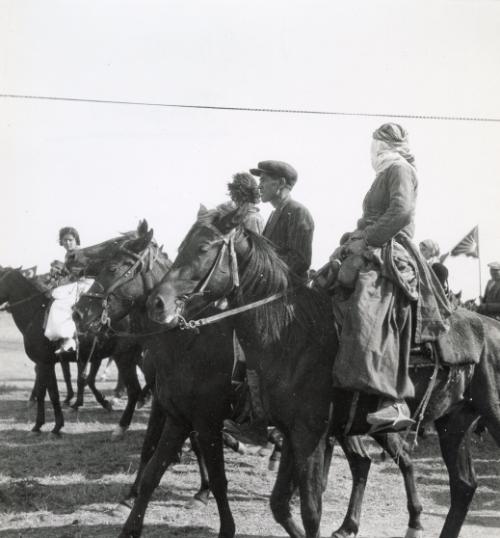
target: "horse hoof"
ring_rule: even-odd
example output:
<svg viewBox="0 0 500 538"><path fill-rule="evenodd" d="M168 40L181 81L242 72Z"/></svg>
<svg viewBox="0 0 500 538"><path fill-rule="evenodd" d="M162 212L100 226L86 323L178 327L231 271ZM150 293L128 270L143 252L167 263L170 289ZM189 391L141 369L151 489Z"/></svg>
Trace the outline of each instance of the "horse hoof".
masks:
<svg viewBox="0 0 500 538"><path fill-rule="evenodd" d="M41 435L41 430L31 430L28 434L29 437L36 437Z"/></svg>
<svg viewBox="0 0 500 538"><path fill-rule="evenodd" d="M112 435L112 440L115 441L121 440L124 438L127 428L124 428L120 426L118 426L113 430Z"/></svg>
<svg viewBox="0 0 500 538"><path fill-rule="evenodd" d="M185 505L185 508L191 510L200 509L206 506L207 502L203 502L203 501L195 497L194 497L188 501Z"/></svg>
<svg viewBox="0 0 500 538"><path fill-rule="evenodd" d="M113 411L113 403L110 401L106 400L103 404L104 409L108 411L109 412Z"/></svg>
<svg viewBox="0 0 500 538"><path fill-rule="evenodd" d="M31 400L31 399L27 402L26 406L28 410L33 408L36 405L37 401L35 400Z"/></svg>
<svg viewBox="0 0 500 538"><path fill-rule="evenodd" d="M129 514L132 508L132 505L129 506L129 501L130 500L126 499L125 500L121 502L117 505L111 510L111 515L121 517L128 517Z"/></svg>
<svg viewBox="0 0 500 538"><path fill-rule="evenodd" d="M423 530L421 529L416 529L408 528L407 532L406 533L405 538L423 538Z"/></svg>
<svg viewBox="0 0 500 538"><path fill-rule="evenodd" d="M50 437L55 440L58 440L62 438L62 433L59 431L51 431L50 433Z"/></svg>
<svg viewBox="0 0 500 538"><path fill-rule="evenodd" d="M357 533L344 530L340 529L336 530L333 534L332 532L331 538L356 538L357 534Z"/></svg>

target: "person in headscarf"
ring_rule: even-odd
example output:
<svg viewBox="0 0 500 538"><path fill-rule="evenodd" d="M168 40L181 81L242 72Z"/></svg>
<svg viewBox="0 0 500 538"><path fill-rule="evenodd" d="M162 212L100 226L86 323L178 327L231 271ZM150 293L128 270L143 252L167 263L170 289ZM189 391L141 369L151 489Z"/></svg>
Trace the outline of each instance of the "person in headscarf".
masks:
<svg viewBox="0 0 500 538"><path fill-rule="evenodd" d="M448 294L449 290L448 280L449 272L445 265L442 263L440 255L440 248L437 242L431 239L426 239L420 242L419 247L420 252L436 275L446 294Z"/></svg>
<svg viewBox="0 0 500 538"><path fill-rule="evenodd" d="M379 395L380 401L379 410L367 415L367 422L376 427L405 428L413 422L405 399L414 397L414 387L408 375L412 333L417 344L435 340L447 330L446 319L450 314L448 302L438 281L412 242L418 185L414 156L410 152L407 133L403 127L394 123L386 123L374 131L371 147L371 162L377 176L363 201L363 213L354 232L343 238L344 242L331 257L332 270L337 274L334 305L341 325L339 350L334 362L333 377L335 387Z"/></svg>

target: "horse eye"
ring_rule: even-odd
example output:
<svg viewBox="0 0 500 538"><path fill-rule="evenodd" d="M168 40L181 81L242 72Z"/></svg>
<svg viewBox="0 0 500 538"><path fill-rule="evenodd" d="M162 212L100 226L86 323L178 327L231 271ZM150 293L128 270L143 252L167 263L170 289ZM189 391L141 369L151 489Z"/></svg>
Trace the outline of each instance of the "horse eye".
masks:
<svg viewBox="0 0 500 538"><path fill-rule="evenodd" d="M210 248L210 244L206 243L200 245L199 250L202 252L207 252Z"/></svg>
<svg viewBox="0 0 500 538"><path fill-rule="evenodd" d="M108 271L112 273L116 272L117 268L116 266L109 266L108 269Z"/></svg>

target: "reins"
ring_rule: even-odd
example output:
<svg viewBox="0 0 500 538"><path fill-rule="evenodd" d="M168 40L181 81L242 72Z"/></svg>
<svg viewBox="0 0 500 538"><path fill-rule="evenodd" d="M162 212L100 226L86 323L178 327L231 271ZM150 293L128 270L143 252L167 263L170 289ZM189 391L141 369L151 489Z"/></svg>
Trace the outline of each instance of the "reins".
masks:
<svg viewBox="0 0 500 538"><path fill-rule="evenodd" d="M285 296L286 292L280 292L266 298L232 309L204 318L187 321L181 316L179 316L180 322L180 330L192 329L211 324L219 321L259 307L272 302Z"/></svg>

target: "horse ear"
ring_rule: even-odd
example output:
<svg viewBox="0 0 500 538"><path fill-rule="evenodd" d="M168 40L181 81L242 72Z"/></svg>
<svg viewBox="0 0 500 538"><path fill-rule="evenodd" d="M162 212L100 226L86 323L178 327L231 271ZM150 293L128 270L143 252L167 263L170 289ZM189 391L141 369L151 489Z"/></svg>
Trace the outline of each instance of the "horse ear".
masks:
<svg viewBox="0 0 500 538"><path fill-rule="evenodd" d="M248 204L244 204L238 207L233 211L227 214L220 218L218 222L215 223L216 227L224 234L228 233L232 229L242 224L248 213L249 208Z"/></svg>
<svg viewBox="0 0 500 538"><path fill-rule="evenodd" d="M459 291L459 292L455 294L456 298L459 300L461 300L462 294L462 290Z"/></svg>
<svg viewBox="0 0 500 538"><path fill-rule="evenodd" d="M204 216L208 213L208 209L202 204L201 203L197 214L197 219L199 219Z"/></svg>
<svg viewBox="0 0 500 538"><path fill-rule="evenodd" d="M146 219L141 219L143 220L140 220L138 225L137 232L139 236L140 237L144 236L148 231L148 224Z"/></svg>
<svg viewBox="0 0 500 538"><path fill-rule="evenodd" d="M150 229L145 232L145 234L127 244L127 248L134 252L138 253L147 248L147 247L152 240L154 234L154 230Z"/></svg>

